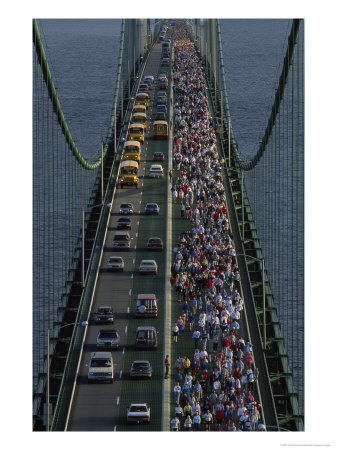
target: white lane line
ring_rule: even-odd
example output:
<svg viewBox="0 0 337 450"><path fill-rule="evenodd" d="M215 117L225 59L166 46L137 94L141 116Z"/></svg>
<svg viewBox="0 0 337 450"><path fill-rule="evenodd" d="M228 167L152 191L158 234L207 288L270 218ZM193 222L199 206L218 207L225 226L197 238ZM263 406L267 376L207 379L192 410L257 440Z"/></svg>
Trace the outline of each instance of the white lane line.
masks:
<svg viewBox="0 0 337 450"><path fill-rule="evenodd" d="M130 307L127 308L127 313L129 314L130 313ZM131 295L131 292L130 292L130 295ZM130 290L131 291L131 290Z"/></svg>
<svg viewBox="0 0 337 450"><path fill-rule="evenodd" d="M137 227L139 225L139 221L137 221Z"/></svg>
<svg viewBox="0 0 337 450"><path fill-rule="evenodd" d="M123 347L122 354L125 354L125 347Z"/></svg>
<svg viewBox="0 0 337 450"><path fill-rule="evenodd" d="M133 260L133 264L135 264L135 257Z"/></svg>
<svg viewBox="0 0 337 450"><path fill-rule="evenodd" d="M126 324L125 329L125 334L127 334L128 326Z"/></svg>
<svg viewBox="0 0 337 450"><path fill-rule="evenodd" d="M134 248L136 251L136 244Z"/></svg>
<svg viewBox="0 0 337 450"><path fill-rule="evenodd" d="M131 275L131 280L133 277L133 272Z"/></svg>
<svg viewBox="0 0 337 450"><path fill-rule="evenodd" d="M136 237L138 237L138 231L136 234Z"/></svg>
<svg viewBox="0 0 337 450"><path fill-rule="evenodd" d="M114 431L117 431L117 426L115 424L114 429Z"/></svg>
<svg viewBox="0 0 337 450"><path fill-rule="evenodd" d="M119 403L120 397L118 395L117 400L117 406Z"/></svg>
<svg viewBox="0 0 337 450"><path fill-rule="evenodd" d="M132 290L130 288L129 293L130 297L131 296L131 292Z"/></svg>
<svg viewBox="0 0 337 450"><path fill-rule="evenodd" d="M122 369L120 372L120 378L122 378Z"/></svg>
<svg viewBox="0 0 337 450"><path fill-rule="evenodd" d="M139 204L141 204L141 201L139 201Z"/></svg>

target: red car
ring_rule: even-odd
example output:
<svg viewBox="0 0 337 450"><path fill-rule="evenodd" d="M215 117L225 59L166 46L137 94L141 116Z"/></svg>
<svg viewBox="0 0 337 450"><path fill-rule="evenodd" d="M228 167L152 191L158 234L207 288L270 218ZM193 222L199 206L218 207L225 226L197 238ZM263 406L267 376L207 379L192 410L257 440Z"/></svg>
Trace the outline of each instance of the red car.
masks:
<svg viewBox="0 0 337 450"><path fill-rule="evenodd" d="M155 152L153 156L153 161L164 161L164 154L161 152Z"/></svg>
<svg viewBox="0 0 337 450"><path fill-rule="evenodd" d="M163 242L161 238L157 237L152 237L148 239L147 246L148 250L157 250L162 251L163 249Z"/></svg>

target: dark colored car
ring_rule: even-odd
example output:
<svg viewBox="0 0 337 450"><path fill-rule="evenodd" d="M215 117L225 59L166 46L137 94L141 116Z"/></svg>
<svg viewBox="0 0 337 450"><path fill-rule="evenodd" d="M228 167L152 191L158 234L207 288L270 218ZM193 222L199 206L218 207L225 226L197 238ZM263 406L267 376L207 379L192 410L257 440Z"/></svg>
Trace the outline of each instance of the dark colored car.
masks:
<svg viewBox="0 0 337 450"><path fill-rule="evenodd" d="M167 106L165 105L158 105L157 108L156 113L162 112L166 114L167 112Z"/></svg>
<svg viewBox="0 0 337 450"><path fill-rule="evenodd" d="M94 319L96 324L105 323L113 323L114 321L114 317L113 308L109 306L99 306L95 314Z"/></svg>
<svg viewBox="0 0 337 450"><path fill-rule="evenodd" d="M164 112L157 112L155 118L155 120L162 120L166 121L166 113Z"/></svg>
<svg viewBox="0 0 337 450"><path fill-rule="evenodd" d="M157 338L157 332L155 328L156 327L148 326L141 326L139 328L138 326L136 333L135 346L138 350L143 348L148 349L156 349L158 345Z"/></svg>
<svg viewBox="0 0 337 450"><path fill-rule="evenodd" d="M164 154L161 152L155 152L153 156L153 161L164 161L165 157L164 159Z"/></svg>
<svg viewBox="0 0 337 450"><path fill-rule="evenodd" d="M150 379L152 378L152 367L149 361L143 360L135 360L137 361L133 361L133 362L130 369L130 377L135 378L139 378L146 377Z"/></svg>
<svg viewBox="0 0 337 450"><path fill-rule="evenodd" d="M159 250L159 251L163 250L163 242L161 238L157 237L151 237L150 239L149 237L147 244L147 248L150 250Z"/></svg>
<svg viewBox="0 0 337 450"><path fill-rule="evenodd" d="M145 207L145 214L159 214L159 205L156 203L147 203Z"/></svg>
<svg viewBox="0 0 337 450"><path fill-rule="evenodd" d="M167 81L163 81L165 80L161 81L160 80L159 87L161 89L166 89L168 88L168 84Z"/></svg>
<svg viewBox="0 0 337 450"><path fill-rule="evenodd" d="M126 217L122 217L118 219L117 224L117 229L131 229L131 219Z"/></svg>

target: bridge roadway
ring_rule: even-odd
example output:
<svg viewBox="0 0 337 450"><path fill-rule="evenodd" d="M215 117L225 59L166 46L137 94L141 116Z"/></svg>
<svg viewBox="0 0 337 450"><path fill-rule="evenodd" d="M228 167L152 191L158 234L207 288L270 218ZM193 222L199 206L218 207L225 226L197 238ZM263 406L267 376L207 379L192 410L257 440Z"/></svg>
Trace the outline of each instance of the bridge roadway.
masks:
<svg viewBox="0 0 337 450"><path fill-rule="evenodd" d="M150 252L145 249L147 240L151 236L161 236L165 245L166 229L167 175L168 153L169 141L154 141L152 137L153 123L156 109L157 75L160 67L161 51L161 44L156 42L146 64L144 75L155 75L155 85L150 93L150 104L148 112L148 125L139 168L140 180L138 189L133 188L116 189L112 207L99 275L91 312L94 313L99 305L111 305L115 312L115 322L113 326L89 323L83 350L78 377L70 412L67 431L94 431L139 430L141 426L126 424L126 408L131 401L149 403L151 407L151 424L144 429L159 431L161 427L162 389L163 377L163 345L164 337L162 333L164 321L165 252ZM118 350L113 351L114 367L114 384L88 384L87 378L89 361L91 352L96 351L96 340L98 331L105 327L116 329L120 336L120 345ZM131 248L129 252L114 252L111 247L119 212L119 204L126 201L134 205L134 216L130 215L132 224L130 232ZM155 325L159 331L159 343L157 351L134 351L135 331L138 325ZM159 299L159 314L157 319L136 319L134 315L135 299L139 293L155 293ZM151 362L154 372L152 380L131 381L129 377L130 364L135 359L146 359ZM163 179L151 179L146 176L154 151L162 151L165 155ZM156 259L158 266L158 275L141 275L137 272L139 263L142 258ZM124 273L107 272L107 260L110 255L121 255L125 262ZM144 216L145 203L153 201L158 203L161 208L159 216Z"/></svg>

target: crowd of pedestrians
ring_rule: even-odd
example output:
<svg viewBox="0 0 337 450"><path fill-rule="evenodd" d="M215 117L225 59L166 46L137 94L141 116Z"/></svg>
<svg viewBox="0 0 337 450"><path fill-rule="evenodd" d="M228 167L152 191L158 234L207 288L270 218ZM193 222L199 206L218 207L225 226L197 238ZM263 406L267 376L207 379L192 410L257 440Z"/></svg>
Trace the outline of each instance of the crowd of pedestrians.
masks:
<svg viewBox="0 0 337 450"><path fill-rule="evenodd" d="M255 385L259 372L254 363L252 344L243 338L240 330L244 304L240 291L240 274L236 262L236 253L228 219L226 202L217 147L217 130L210 115L205 79L198 55L185 29L183 21L176 21L174 36L173 80L174 84L174 128L172 192L173 202L179 204L180 216L190 219L190 229L180 234L179 242L174 248L174 255L171 271L171 281L176 301L181 303L181 314L172 325L172 343L178 350L181 337L188 335L191 343L189 353L179 355L171 366L171 374L174 378L173 396L176 406L174 415L171 419L171 430L200 431L247 431L264 429Z"/></svg>

